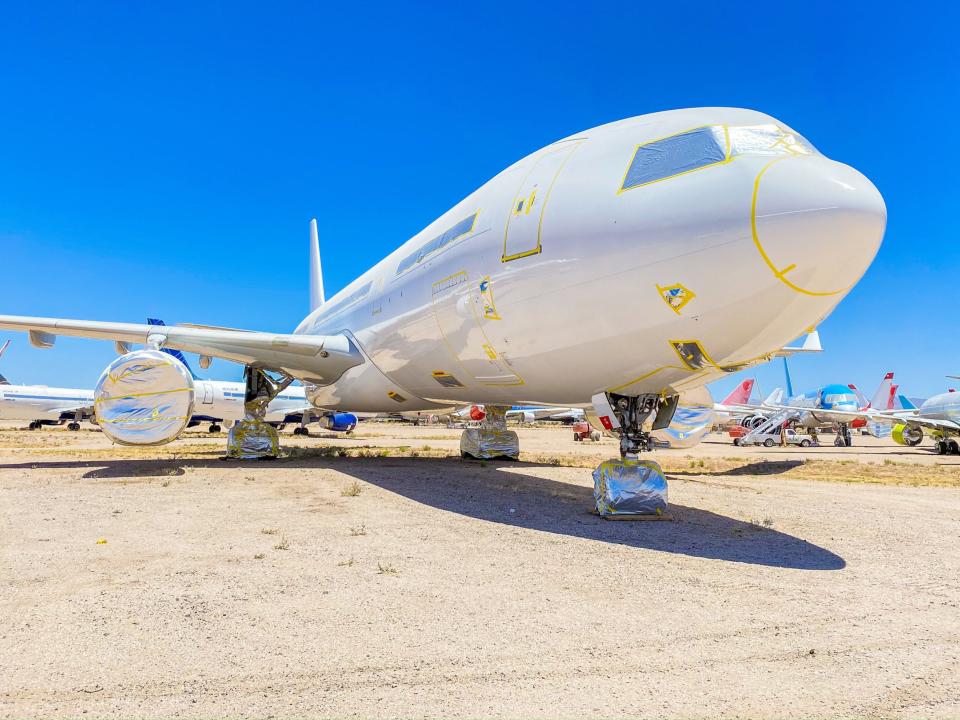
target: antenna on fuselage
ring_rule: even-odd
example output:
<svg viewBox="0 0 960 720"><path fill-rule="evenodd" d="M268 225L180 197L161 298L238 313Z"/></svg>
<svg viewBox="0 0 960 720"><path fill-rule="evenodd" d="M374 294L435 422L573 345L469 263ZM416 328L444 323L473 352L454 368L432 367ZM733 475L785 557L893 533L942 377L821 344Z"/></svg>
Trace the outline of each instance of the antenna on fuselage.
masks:
<svg viewBox="0 0 960 720"><path fill-rule="evenodd" d="M323 305L325 301L319 246L317 223L316 218L310 220L310 245L309 254L310 276L310 308L311 312Z"/></svg>

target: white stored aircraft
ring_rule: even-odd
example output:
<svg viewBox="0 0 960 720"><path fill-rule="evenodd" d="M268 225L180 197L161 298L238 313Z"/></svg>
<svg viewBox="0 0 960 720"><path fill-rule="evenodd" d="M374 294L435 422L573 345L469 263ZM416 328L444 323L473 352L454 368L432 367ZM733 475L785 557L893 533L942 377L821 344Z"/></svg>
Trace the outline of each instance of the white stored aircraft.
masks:
<svg viewBox="0 0 960 720"><path fill-rule="evenodd" d="M45 424L50 425L68 421L70 430L79 430L81 420L92 417L93 413L94 395L92 390L50 387L39 385L13 385L0 373L0 419L7 420L29 421L30 430L41 428ZM8 339L0 348L0 358L11 343Z"/></svg>
<svg viewBox="0 0 960 720"><path fill-rule="evenodd" d="M157 328L134 323L0 316L0 328L27 330L34 345L51 348L57 334L114 340L122 356L108 368L113 375L155 356L151 350L129 351L132 343L183 350L246 364L251 378L266 370L304 381L307 399L318 409L381 412L439 410L471 404L500 405L594 406L603 425L621 436L621 451L631 455L651 445L650 430L668 427L681 396L729 373L769 359L791 340L821 322L864 274L882 242L886 218L884 200L870 181L853 168L826 158L794 130L762 112L731 108L702 108L655 113L611 123L559 140L513 164L442 215L324 303L316 244L312 242L315 309L288 334L193 326ZM154 392L169 393L172 418L193 404L192 383L175 370L154 384ZM170 441L183 429L169 421L148 439L120 423L111 431L121 443Z"/></svg>

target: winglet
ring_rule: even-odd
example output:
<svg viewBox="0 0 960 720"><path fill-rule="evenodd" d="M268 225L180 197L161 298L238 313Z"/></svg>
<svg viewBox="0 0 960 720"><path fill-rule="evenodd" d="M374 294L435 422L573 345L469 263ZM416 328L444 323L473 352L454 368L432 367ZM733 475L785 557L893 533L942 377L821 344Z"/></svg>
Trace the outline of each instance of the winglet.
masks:
<svg viewBox="0 0 960 720"><path fill-rule="evenodd" d="M325 300L321 263L319 248L317 224L316 217L310 220L310 243L309 254L310 276L310 308L311 312L322 306Z"/></svg>

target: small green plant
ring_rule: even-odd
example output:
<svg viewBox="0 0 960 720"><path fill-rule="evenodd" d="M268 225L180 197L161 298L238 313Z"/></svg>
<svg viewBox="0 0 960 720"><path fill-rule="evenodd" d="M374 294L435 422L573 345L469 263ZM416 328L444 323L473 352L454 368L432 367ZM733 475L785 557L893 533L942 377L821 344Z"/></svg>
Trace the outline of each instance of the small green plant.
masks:
<svg viewBox="0 0 960 720"><path fill-rule="evenodd" d="M257 553L252 557L256 560L261 560L265 558L265 554L263 553Z"/></svg>
<svg viewBox="0 0 960 720"><path fill-rule="evenodd" d="M766 528L772 528L774 523L772 518L768 517L765 517L762 521L762 525Z"/></svg>
<svg viewBox="0 0 960 720"><path fill-rule="evenodd" d="M345 487L341 491L341 496L348 497L353 497L357 496L361 493L362 487L358 481L354 481Z"/></svg>
<svg viewBox="0 0 960 720"><path fill-rule="evenodd" d="M378 562L378 574L387 574L394 575L398 574L398 570L393 566L391 564L382 562Z"/></svg>
<svg viewBox="0 0 960 720"><path fill-rule="evenodd" d="M351 557L346 560L340 561L337 566L346 567L350 567L354 565L355 561L353 557Z"/></svg>
<svg viewBox="0 0 960 720"><path fill-rule="evenodd" d="M350 528L350 536L362 536L366 535L365 525L361 525L359 526Z"/></svg>
<svg viewBox="0 0 960 720"><path fill-rule="evenodd" d="M278 533L280 531L276 528L263 528L262 530L261 528L261 533L265 535L274 535Z"/></svg>
<svg viewBox="0 0 960 720"><path fill-rule="evenodd" d="M280 540L274 547L275 550L289 550L289 542L285 536L281 536Z"/></svg>
<svg viewBox="0 0 960 720"><path fill-rule="evenodd" d="M430 445L424 444L421 449L425 452L430 452L432 449Z"/></svg>
<svg viewBox="0 0 960 720"><path fill-rule="evenodd" d="M167 479L161 482L161 486L163 487L167 487L171 484L171 480Z"/></svg>

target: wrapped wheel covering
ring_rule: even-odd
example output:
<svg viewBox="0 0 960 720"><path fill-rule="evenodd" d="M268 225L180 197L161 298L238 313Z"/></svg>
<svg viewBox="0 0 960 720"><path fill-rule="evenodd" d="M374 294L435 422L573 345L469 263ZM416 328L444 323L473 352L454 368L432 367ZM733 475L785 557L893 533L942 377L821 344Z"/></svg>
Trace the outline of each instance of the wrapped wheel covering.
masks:
<svg viewBox="0 0 960 720"><path fill-rule="evenodd" d="M190 372L179 360L163 352L146 349L125 354L113 361L103 372L95 388L95 415L100 428L114 442L127 445L160 445L176 439L187 426L193 414L194 396L194 384Z"/></svg>
<svg viewBox="0 0 960 720"><path fill-rule="evenodd" d="M602 517L641 515L660 515L667 509L667 482L662 470L656 462L626 459L612 459L604 462L594 471L593 476L595 482L594 493L597 513Z"/></svg>

